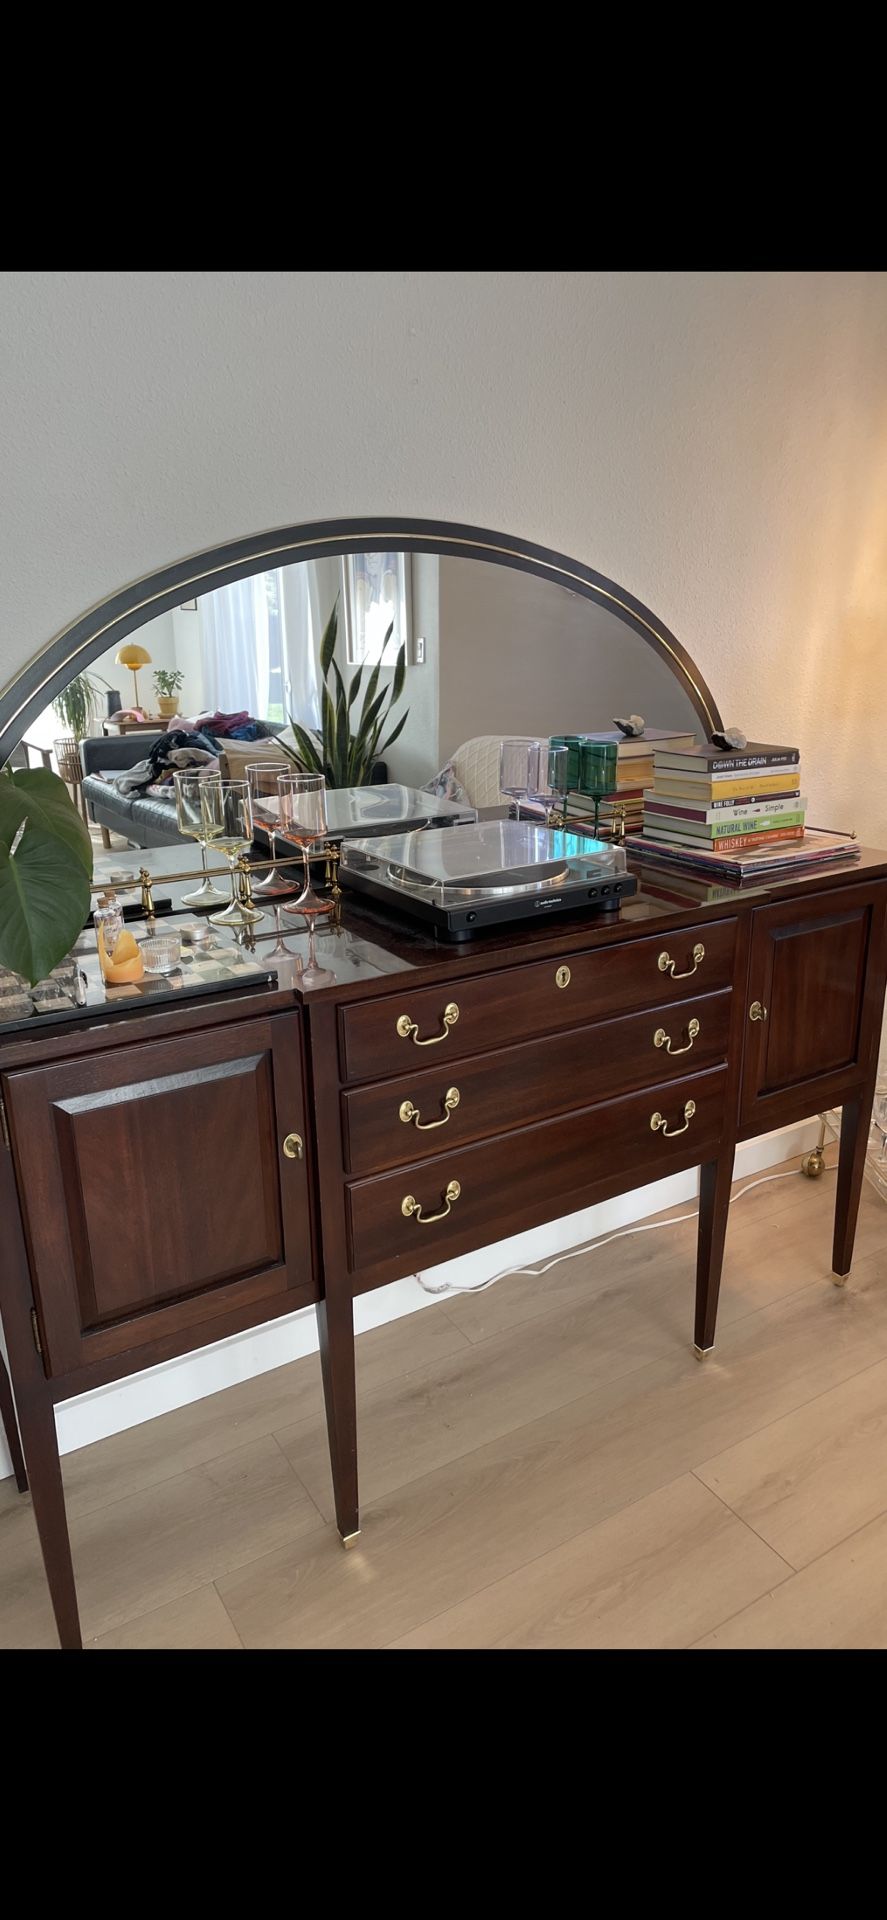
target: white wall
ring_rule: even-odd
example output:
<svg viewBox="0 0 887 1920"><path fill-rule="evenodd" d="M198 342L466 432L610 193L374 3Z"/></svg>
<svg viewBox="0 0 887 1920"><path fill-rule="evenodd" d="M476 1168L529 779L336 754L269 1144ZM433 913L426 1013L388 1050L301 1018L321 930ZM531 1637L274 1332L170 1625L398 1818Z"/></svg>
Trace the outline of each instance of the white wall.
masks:
<svg viewBox="0 0 887 1920"><path fill-rule="evenodd" d="M651 726L671 726L696 732L701 724L679 681L645 641L607 610L556 584L513 569L443 555L440 562L440 741L445 761L465 739L488 733L541 735L608 728L615 714L640 712Z"/></svg>
<svg viewBox="0 0 887 1920"><path fill-rule="evenodd" d="M153 674L156 668L173 669L178 665L173 614L167 613L148 623L134 637L151 654L151 664L138 670L139 700L152 711L155 705ZM100 655L88 670L92 676L120 692L123 708L133 703L133 679L131 670L115 664L116 646ZM55 739L65 733L62 724L50 704L27 729L27 738L36 747L50 746ZM98 733L105 711L105 685L99 685L99 716L94 730Z"/></svg>
<svg viewBox="0 0 887 1920"><path fill-rule="evenodd" d="M459 519L513 532L577 556L628 587L660 615L698 660L728 718L759 738L789 730L802 741L814 816L887 845L887 781L858 778L860 751L877 756L887 720L883 641L887 594L887 277L881 274L339 273L7 274L0 278L0 352L6 372L0 395L0 678L9 676L90 603L159 564L253 529L347 513L395 513Z"/></svg>

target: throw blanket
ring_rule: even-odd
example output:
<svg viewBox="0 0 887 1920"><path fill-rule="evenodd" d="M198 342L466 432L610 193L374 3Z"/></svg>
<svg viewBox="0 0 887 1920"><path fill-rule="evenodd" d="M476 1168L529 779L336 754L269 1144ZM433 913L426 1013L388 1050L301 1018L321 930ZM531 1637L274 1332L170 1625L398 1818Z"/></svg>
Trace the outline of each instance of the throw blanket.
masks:
<svg viewBox="0 0 887 1920"><path fill-rule="evenodd" d="M218 758L214 744L202 734L190 734L179 731L161 737L153 746L147 758L118 774L104 776L124 795L141 792L161 784L171 786L174 773L189 768L202 772L217 772Z"/></svg>

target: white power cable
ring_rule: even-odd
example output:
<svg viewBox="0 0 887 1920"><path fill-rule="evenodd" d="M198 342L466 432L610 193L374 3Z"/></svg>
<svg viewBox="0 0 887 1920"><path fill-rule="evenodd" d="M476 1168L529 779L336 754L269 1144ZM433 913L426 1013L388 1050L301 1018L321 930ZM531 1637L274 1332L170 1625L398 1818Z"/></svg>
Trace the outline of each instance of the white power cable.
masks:
<svg viewBox="0 0 887 1920"><path fill-rule="evenodd" d="M599 1250L616 1240L643 1232L651 1231L698 1219L699 1208L668 1220L646 1221L617 1231L603 1238L587 1242L559 1254L540 1267L506 1267L482 1282L469 1286L464 1286L454 1282L446 1282L438 1286L429 1286L419 1272L414 1277L426 1293L436 1296L451 1293L473 1294L482 1292L503 1278L511 1276L542 1277L558 1264L586 1253ZM797 1177L798 1169L793 1169L757 1178L735 1192L731 1192L730 1205L760 1185L790 1177ZM828 1166L823 1171L835 1171L835 1167Z"/></svg>

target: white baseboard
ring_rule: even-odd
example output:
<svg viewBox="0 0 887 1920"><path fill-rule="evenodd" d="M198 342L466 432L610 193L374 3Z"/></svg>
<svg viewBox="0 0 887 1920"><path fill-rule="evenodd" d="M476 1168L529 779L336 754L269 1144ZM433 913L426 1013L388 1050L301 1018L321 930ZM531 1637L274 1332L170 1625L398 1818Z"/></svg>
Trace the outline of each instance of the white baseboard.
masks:
<svg viewBox="0 0 887 1920"><path fill-rule="evenodd" d="M67 1453L318 1350L314 1309L308 1308L58 1405L57 1418L60 1452ZM426 1282L434 1287L448 1278L461 1286L475 1285L503 1270L546 1258L698 1195L698 1169L645 1186L434 1268L422 1269ZM407 1277L355 1300L355 1328L358 1333L435 1304L441 1296L426 1292L414 1278ZM817 1140L818 1120L812 1119L741 1144L736 1151L735 1178L745 1177L807 1150ZM8 1453L0 1436L0 1478L12 1473Z"/></svg>

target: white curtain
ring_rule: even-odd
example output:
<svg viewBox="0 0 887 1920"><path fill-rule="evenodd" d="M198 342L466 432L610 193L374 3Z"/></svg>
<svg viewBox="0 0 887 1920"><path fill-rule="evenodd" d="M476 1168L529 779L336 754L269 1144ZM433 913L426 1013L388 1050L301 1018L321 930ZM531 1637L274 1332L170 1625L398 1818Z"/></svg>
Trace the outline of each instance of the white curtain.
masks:
<svg viewBox="0 0 887 1920"><path fill-rule="evenodd" d="M269 608L264 575L256 575L202 596L199 602L205 707L225 712L247 711L253 717L264 718L269 703Z"/></svg>
<svg viewBox="0 0 887 1920"><path fill-rule="evenodd" d="M286 714L306 728L320 728L319 650L324 625L318 566L314 561L292 565L280 571L281 594L280 600L283 616L283 672Z"/></svg>

